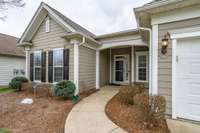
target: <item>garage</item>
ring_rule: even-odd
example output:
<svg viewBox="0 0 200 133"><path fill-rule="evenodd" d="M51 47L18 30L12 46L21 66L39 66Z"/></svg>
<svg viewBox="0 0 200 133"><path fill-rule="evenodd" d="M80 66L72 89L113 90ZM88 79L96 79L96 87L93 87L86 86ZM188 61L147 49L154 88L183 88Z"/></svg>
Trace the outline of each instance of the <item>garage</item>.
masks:
<svg viewBox="0 0 200 133"><path fill-rule="evenodd" d="M191 120L200 121L200 37L194 37L192 38L183 39L179 39L177 40L176 57L176 92L175 96L176 102L176 115L177 117Z"/></svg>

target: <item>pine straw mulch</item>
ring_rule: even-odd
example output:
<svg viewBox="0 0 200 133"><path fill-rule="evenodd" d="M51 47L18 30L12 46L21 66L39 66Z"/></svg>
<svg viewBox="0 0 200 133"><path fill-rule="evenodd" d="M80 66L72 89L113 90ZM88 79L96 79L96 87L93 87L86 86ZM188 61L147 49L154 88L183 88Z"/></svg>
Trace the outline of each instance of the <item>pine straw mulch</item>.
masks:
<svg viewBox="0 0 200 133"><path fill-rule="evenodd" d="M109 118L117 125L122 128L129 133L169 133L168 127L166 121L167 120L161 120L159 123L158 121L158 125L152 129L147 129L144 127L144 123L142 120L144 116L142 113L141 108L135 105L130 105L122 103L119 99L119 93L113 97L107 104L105 110L106 113Z"/></svg>
<svg viewBox="0 0 200 133"><path fill-rule="evenodd" d="M64 127L66 118L69 113L74 105L71 100L63 100L63 98L51 97L45 97L35 96L32 94L26 91L22 91L20 92L14 92L0 95L0 128L2 128L7 129L13 133L63 133L64 131ZM28 97L33 99L34 103L31 105L25 105L20 103L23 99ZM85 92L80 95L80 99L86 97L92 93L93 93L97 90L92 90Z"/></svg>

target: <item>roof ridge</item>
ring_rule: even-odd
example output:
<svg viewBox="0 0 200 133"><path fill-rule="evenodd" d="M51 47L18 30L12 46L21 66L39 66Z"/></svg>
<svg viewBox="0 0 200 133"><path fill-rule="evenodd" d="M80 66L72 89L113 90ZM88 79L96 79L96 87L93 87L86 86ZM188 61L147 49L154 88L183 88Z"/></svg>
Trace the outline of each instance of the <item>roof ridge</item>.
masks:
<svg viewBox="0 0 200 133"><path fill-rule="evenodd" d="M73 28L76 30L88 35L92 37L95 37L96 35L85 28L72 20L64 15L60 12L46 3L42 2L42 4L46 5L48 7L62 19L67 23Z"/></svg>

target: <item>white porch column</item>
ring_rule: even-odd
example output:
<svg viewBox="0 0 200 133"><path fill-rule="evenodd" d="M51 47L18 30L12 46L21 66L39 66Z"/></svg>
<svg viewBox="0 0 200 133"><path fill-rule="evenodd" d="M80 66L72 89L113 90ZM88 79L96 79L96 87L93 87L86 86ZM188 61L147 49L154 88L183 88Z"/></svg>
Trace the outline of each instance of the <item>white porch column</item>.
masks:
<svg viewBox="0 0 200 133"><path fill-rule="evenodd" d="M150 46L151 54L151 73L150 77L151 75L150 79L151 78L150 82L151 80L151 94L156 95L158 94L158 25L153 25L152 28L152 45Z"/></svg>
<svg viewBox="0 0 200 133"><path fill-rule="evenodd" d="M131 83L134 83L135 79L134 78L134 69L135 71L134 67L135 63L134 65L135 58L134 54L135 56L134 50L134 46L132 46L131 49Z"/></svg>
<svg viewBox="0 0 200 133"><path fill-rule="evenodd" d="M100 77L100 52L97 48L96 53L96 89L99 89L100 87L100 79L99 81Z"/></svg>
<svg viewBox="0 0 200 133"><path fill-rule="evenodd" d="M109 82L111 85L112 81L112 49L110 47L110 53L109 51L110 55L109 60L110 64L109 69Z"/></svg>
<svg viewBox="0 0 200 133"><path fill-rule="evenodd" d="M30 47L29 46L25 46L24 49L25 49L26 59L26 64L25 68L26 66L25 73L26 78L30 79L29 78L29 67L30 61L29 63L30 55Z"/></svg>
<svg viewBox="0 0 200 133"><path fill-rule="evenodd" d="M48 84L48 58L49 60L48 53L50 52L46 51L46 81Z"/></svg>
<svg viewBox="0 0 200 133"><path fill-rule="evenodd" d="M76 86L75 96L76 95L80 94L79 93L79 42L77 41L73 41L74 49L74 82Z"/></svg>
<svg viewBox="0 0 200 133"><path fill-rule="evenodd" d="M26 50L26 71L25 69L26 78L30 79L29 78L29 50Z"/></svg>

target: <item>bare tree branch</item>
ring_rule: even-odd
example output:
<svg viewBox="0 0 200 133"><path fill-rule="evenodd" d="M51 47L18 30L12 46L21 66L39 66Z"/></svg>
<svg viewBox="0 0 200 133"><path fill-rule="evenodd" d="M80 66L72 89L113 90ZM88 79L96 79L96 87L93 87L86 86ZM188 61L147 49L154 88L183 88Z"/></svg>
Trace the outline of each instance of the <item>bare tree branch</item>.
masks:
<svg viewBox="0 0 200 133"><path fill-rule="evenodd" d="M7 16L2 14L4 13L2 12L4 12L10 8L11 7L24 7L25 6L25 2L22 0L0 0L0 20L6 21L5 20Z"/></svg>

